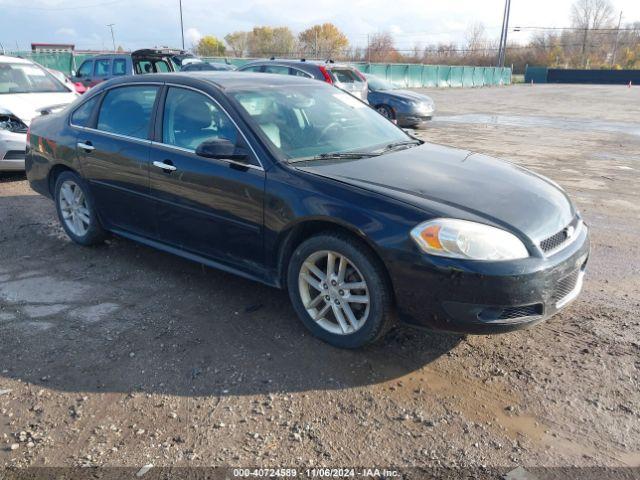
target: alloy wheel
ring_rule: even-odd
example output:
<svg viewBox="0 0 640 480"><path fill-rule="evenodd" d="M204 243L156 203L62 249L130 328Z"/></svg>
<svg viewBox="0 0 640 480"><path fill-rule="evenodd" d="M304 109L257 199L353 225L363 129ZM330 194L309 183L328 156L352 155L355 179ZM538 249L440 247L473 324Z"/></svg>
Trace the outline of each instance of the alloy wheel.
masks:
<svg viewBox="0 0 640 480"><path fill-rule="evenodd" d="M91 220L88 206L86 198L80 186L72 180L65 180L60 187L59 200L59 205L63 220L68 229L75 235L82 238L87 232L90 226Z"/></svg>
<svg viewBox="0 0 640 480"><path fill-rule="evenodd" d="M341 335L352 334L364 326L369 315L370 307L370 299L368 285L363 275L353 263L345 256L334 251L319 251L310 255L302 264L298 278L299 291L303 305L312 319L321 327L331 333Z"/></svg>

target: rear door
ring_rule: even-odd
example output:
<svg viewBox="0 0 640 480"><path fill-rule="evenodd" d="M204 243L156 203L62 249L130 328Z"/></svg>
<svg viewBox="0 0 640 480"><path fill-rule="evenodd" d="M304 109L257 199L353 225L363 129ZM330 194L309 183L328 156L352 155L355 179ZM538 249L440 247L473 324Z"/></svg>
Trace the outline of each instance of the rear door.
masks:
<svg viewBox="0 0 640 480"><path fill-rule="evenodd" d="M100 97L100 105L86 128L73 122L80 122L76 117L72 117L71 125L77 127L77 151L83 175L88 181L96 202L96 206L101 219L108 229L121 230L145 237L155 237L155 214L152 200L149 193L149 155L151 122L160 85L136 84L116 87L108 90ZM78 115L79 109L73 115Z"/></svg>
<svg viewBox="0 0 640 480"><path fill-rule="evenodd" d="M108 81L111 77L111 72L112 58L102 58L94 60L94 67L93 80L90 84L91 87L103 81Z"/></svg>
<svg viewBox="0 0 640 480"><path fill-rule="evenodd" d="M151 148L150 188L157 201L158 234L161 241L173 246L220 262L242 271L256 273L263 266L263 205L265 173L254 154L247 165L230 160L204 158L195 154L196 147L205 140L224 138L250 148L234 122L214 99L199 91L171 85L166 92L163 110L159 111L157 122L161 127Z"/></svg>
<svg viewBox="0 0 640 480"><path fill-rule="evenodd" d="M76 75L73 79L74 82L81 82L85 87L89 87L93 81L93 76L94 60L85 60L81 65L76 73Z"/></svg>

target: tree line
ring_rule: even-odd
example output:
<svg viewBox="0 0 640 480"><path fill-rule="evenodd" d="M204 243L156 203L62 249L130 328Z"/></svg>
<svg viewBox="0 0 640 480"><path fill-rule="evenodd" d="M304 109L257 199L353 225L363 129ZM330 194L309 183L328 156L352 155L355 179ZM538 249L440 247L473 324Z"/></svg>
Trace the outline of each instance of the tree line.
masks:
<svg viewBox="0 0 640 480"><path fill-rule="evenodd" d="M210 35L204 37L193 47L193 51L200 56L267 57L330 59L357 62L411 63L490 66L496 64L498 53L498 39L489 38L483 25L479 22L469 26L463 42L428 44L415 43L412 47L400 47L390 32L378 32L367 37L366 47L350 45L346 35L331 22L312 26L296 35L287 27L258 26L249 31L238 31L227 34L222 40ZM514 72L523 72L526 65L532 65L562 68L600 68L633 69L640 68L640 22L622 23L609 0L576 0L571 9L571 26L566 28L520 27L531 34L530 39L526 44L511 42L507 44L505 65L514 66Z"/></svg>

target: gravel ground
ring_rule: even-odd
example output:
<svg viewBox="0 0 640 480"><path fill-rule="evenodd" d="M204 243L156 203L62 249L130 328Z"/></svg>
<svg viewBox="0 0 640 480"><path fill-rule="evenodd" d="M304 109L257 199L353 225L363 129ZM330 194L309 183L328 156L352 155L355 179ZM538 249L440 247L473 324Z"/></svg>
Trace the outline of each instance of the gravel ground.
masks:
<svg viewBox="0 0 640 480"><path fill-rule="evenodd" d="M399 328L374 347L357 352L336 350L310 337L295 316L285 293L201 266L116 237L97 249L72 245L58 225L52 203L32 192L22 175L0 176L0 466L181 466L266 466L461 467L511 470L519 466L640 466L640 245L640 145L640 87L548 86L429 91L438 106L438 118L419 134L432 141L504 157L539 172L561 184L576 201L591 229L592 253L582 297L559 315L529 330L497 336L460 337Z"/></svg>

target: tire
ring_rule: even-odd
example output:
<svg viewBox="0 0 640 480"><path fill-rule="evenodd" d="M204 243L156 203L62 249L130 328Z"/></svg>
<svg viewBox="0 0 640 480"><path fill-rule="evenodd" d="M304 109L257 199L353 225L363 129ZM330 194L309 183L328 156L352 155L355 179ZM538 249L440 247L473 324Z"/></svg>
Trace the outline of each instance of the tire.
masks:
<svg viewBox="0 0 640 480"><path fill-rule="evenodd" d="M376 111L380 114L386 118L392 121L395 117L392 109L386 105L379 105L377 106L376 107Z"/></svg>
<svg viewBox="0 0 640 480"><path fill-rule="evenodd" d="M54 199L59 220L68 236L76 243L86 246L95 245L103 242L107 234L102 227L95 210L93 200L85 182L79 175L70 171L63 171L56 179L54 190ZM72 198L68 197L71 192Z"/></svg>
<svg viewBox="0 0 640 480"><path fill-rule="evenodd" d="M356 349L372 343L382 338L394 324L394 316L392 290L382 264L362 242L348 235L337 233L328 233L311 237L296 248L290 259L287 272L287 287L293 307L305 326L310 330L313 335L338 348ZM337 284L333 285L327 279L329 270L330 254L334 256L333 278ZM340 276L342 263L340 258L344 258L345 272L341 281ZM315 270L309 268L309 264L315 266ZM305 278L311 278L310 284Z"/></svg>

